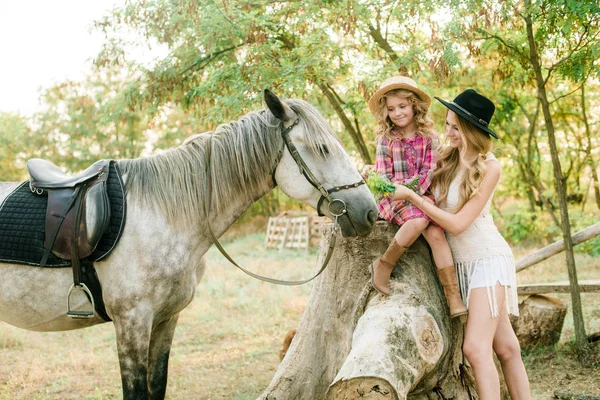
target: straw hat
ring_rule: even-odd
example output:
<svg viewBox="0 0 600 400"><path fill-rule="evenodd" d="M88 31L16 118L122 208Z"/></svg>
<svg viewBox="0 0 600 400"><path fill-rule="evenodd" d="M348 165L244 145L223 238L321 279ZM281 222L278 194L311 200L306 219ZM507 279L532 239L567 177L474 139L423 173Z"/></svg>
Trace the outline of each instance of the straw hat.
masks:
<svg viewBox="0 0 600 400"><path fill-rule="evenodd" d="M497 139L498 135L488 127L495 110L495 106L493 102L483 95L477 92L473 89L467 89L454 98L453 102L448 102L437 97L434 97L448 108L456 113L478 128L483 132Z"/></svg>
<svg viewBox="0 0 600 400"><path fill-rule="evenodd" d="M425 92L419 89L415 81L409 77L401 76L394 76L387 79L381 84L380 89L375 92L371 97L368 104L371 111L376 116L380 98L388 91L396 89L403 89L408 90L414 93L423 101L427 103L428 108L432 100Z"/></svg>

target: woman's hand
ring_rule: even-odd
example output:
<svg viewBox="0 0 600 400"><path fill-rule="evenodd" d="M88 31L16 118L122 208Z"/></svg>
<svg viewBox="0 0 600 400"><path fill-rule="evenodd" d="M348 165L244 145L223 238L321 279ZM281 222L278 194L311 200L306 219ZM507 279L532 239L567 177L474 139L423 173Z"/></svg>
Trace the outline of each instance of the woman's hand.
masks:
<svg viewBox="0 0 600 400"><path fill-rule="evenodd" d="M413 191L407 187L403 185L398 183L394 183L395 188L396 187L395 191L391 196L393 200L406 200L410 199L411 194L414 195Z"/></svg>

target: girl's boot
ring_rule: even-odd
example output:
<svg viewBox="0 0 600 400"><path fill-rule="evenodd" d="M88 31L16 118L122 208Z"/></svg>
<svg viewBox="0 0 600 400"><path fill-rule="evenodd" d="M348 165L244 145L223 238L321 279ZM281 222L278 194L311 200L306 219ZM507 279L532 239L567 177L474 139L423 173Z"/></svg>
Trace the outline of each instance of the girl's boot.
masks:
<svg viewBox="0 0 600 400"><path fill-rule="evenodd" d="M467 310L459 294L458 283L455 266L454 265L446 267L437 270L440 281L443 287L450 311L451 318L467 314Z"/></svg>
<svg viewBox="0 0 600 400"><path fill-rule="evenodd" d="M390 293L389 282L392 271L397 262L407 249L407 248L400 246L394 238L392 242L384 254L373 262L369 267L371 274L371 284L377 291L385 295L389 295Z"/></svg>

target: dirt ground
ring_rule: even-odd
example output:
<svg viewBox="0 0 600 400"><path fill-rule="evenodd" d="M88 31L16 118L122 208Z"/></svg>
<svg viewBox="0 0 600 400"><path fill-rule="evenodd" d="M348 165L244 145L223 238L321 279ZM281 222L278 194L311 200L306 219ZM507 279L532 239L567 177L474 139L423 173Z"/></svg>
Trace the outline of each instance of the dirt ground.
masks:
<svg viewBox="0 0 600 400"><path fill-rule="evenodd" d="M563 344L555 348L534 351L524 354L524 360L531 384L532 394L533 399L554 399L556 393L561 395L570 394L575 398L584 398L583 396L590 396L594 399L600 399L600 343L595 343L589 355L578 356L571 346L567 344Z"/></svg>

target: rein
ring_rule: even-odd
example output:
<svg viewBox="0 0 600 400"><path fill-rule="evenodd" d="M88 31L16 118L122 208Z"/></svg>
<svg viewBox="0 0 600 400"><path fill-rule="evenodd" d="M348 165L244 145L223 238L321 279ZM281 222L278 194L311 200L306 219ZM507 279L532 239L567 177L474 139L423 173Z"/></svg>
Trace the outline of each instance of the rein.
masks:
<svg viewBox="0 0 600 400"><path fill-rule="evenodd" d="M212 176L210 173L210 164L212 144L212 136L208 136L207 141L205 162L207 177L207 193L205 205L205 213L209 235L212 241L226 259L245 273L250 276L263 281L275 284L291 286L304 284L313 280L323 272L331 259L335 247L338 222L338 218L347 212L347 207L345 202L340 199L333 199L331 194L340 190L354 188L366 183L362 180L353 184L335 187L328 190L323 187L302 158L296 147L291 140L288 133L300 122L297 118L291 125L286 128L281 123L281 134L285 145L308 182L322 194L317 204L317 210L320 217L324 215L321 211L321 206L324 200L328 200L328 211L334 217L334 221L330 236L329 247L322 265L318 272L313 276L305 280L291 281L280 280L259 275L245 269L236 263L221 245L212 228L210 222L210 216L212 192ZM341 203L340 209L336 211L333 205ZM277 184L274 178L275 173L273 173L273 182Z"/></svg>

